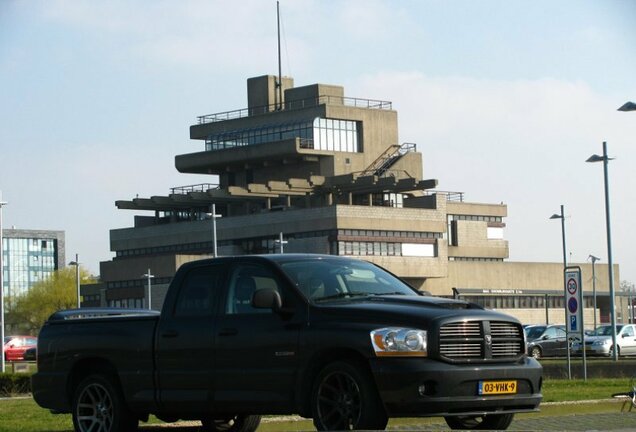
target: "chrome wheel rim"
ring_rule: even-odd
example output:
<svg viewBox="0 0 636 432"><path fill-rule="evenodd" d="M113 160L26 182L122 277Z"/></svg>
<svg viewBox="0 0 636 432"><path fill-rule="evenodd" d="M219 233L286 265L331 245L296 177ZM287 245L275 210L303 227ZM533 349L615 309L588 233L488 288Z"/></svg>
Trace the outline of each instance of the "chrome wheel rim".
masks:
<svg viewBox="0 0 636 432"><path fill-rule="evenodd" d="M333 372L325 377L319 385L317 397L317 407L319 419L323 426L328 430L351 430L359 423L361 411L361 393L357 383L349 374L342 372Z"/></svg>
<svg viewBox="0 0 636 432"><path fill-rule="evenodd" d="M213 421L215 426L215 430L220 431L230 431L234 427L238 420L238 416L233 416L231 417L218 419L220 418L215 418Z"/></svg>
<svg viewBox="0 0 636 432"><path fill-rule="evenodd" d="M78 397L78 401L76 409L76 416L78 425L81 432L109 432L113 423L113 402L111 396L105 387L100 384L92 383L84 388Z"/></svg>

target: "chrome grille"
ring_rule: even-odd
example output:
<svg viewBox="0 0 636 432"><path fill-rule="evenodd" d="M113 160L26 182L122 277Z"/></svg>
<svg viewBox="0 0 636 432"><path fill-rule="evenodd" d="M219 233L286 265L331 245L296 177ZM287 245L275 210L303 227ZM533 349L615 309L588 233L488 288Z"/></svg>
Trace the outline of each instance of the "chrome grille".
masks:
<svg viewBox="0 0 636 432"><path fill-rule="evenodd" d="M492 338L492 358L513 357L523 353L523 339L521 327L513 323L505 322L490 322L490 327Z"/></svg>
<svg viewBox="0 0 636 432"><path fill-rule="evenodd" d="M483 348L483 339L481 322L477 321L468 321L464 322L458 322L446 324L440 328L440 355L452 359L478 359L484 357Z"/></svg>
<svg viewBox="0 0 636 432"><path fill-rule="evenodd" d="M452 358L479 358L483 357L482 348L482 344L479 342L473 342L471 343L450 343L440 344L440 354L445 357Z"/></svg>
<svg viewBox="0 0 636 432"><path fill-rule="evenodd" d="M481 337L481 323L477 321L473 321L469 322L464 322L450 323L443 326L440 330L440 338L471 337Z"/></svg>
<svg viewBox="0 0 636 432"><path fill-rule="evenodd" d="M523 336L521 326L511 322L489 321L464 321L444 324L440 327L439 340L439 353L441 357L456 361L486 360L491 359L515 358L524 353Z"/></svg>

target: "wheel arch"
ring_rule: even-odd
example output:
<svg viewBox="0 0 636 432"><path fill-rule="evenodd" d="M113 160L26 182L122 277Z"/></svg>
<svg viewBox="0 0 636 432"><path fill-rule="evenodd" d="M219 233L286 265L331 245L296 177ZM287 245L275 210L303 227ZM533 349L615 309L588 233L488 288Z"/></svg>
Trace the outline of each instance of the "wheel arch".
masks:
<svg viewBox="0 0 636 432"><path fill-rule="evenodd" d="M79 384L88 376L94 374L98 374L108 376L112 381L113 385L121 390L122 388L118 373L116 367L110 362L102 358L85 358L74 364L69 374L66 389L66 396L70 406L72 403L74 394Z"/></svg>
<svg viewBox="0 0 636 432"><path fill-rule="evenodd" d="M298 384L296 388L296 402L300 415L304 417L311 417L311 405L312 389L316 378L322 369L329 364L338 361L353 361L370 370L367 358L355 349L342 347L327 349L315 353L302 370Z"/></svg>

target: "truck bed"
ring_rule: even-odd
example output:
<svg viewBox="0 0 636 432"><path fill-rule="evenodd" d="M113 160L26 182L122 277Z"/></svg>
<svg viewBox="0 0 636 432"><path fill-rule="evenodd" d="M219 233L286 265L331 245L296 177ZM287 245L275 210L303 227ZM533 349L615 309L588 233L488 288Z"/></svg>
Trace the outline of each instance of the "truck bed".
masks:
<svg viewBox="0 0 636 432"><path fill-rule="evenodd" d="M38 363L38 373L33 379L39 382L35 386L34 399L40 404L58 412L70 412L71 394L59 395L59 388L65 388L68 381L67 373L96 358L102 359L99 368L96 372L112 372L120 381L124 394L129 396L129 402L131 407L139 403L146 405L154 400L154 337L159 315L157 311L110 309L105 308L76 310L56 312L41 330Z"/></svg>

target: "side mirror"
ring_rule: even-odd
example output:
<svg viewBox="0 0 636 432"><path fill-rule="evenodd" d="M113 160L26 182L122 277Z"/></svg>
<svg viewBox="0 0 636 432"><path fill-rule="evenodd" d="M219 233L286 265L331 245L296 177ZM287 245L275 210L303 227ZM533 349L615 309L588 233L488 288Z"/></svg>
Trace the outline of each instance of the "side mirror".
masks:
<svg viewBox="0 0 636 432"><path fill-rule="evenodd" d="M548 335L543 335L541 338L541 340L546 340L550 339L550 336Z"/></svg>
<svg viewBox="0 0 636 432"><path fill-rule="evenodd" d="M253 308L262 309L270 309L275 312L279 311L282 307L282 300L279 293L275 290L270 288L266 288L262 289L259 289L254 292L251 303Z"/></svg>

